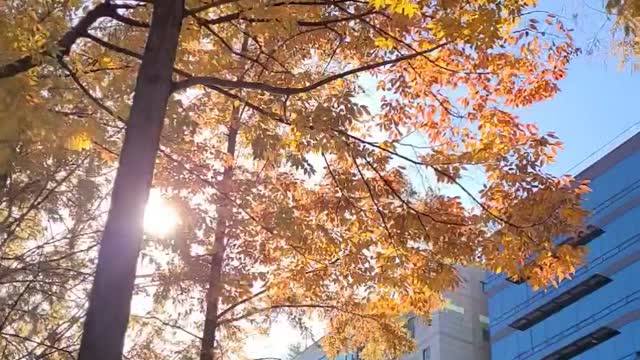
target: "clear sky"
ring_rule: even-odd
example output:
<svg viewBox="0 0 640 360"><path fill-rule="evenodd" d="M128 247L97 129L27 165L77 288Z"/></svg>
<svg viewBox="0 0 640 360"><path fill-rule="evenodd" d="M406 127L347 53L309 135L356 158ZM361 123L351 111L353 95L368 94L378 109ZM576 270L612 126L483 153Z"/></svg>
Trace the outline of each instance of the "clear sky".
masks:
<svg viewBox="0 0 640 360"><path fill-rule="evenodd" d="M570 64L567 77L560 82L561 92L552 99L519 111L522 121L536 123L542 131L554 131L564 143L564 150L559 154L557 163L550 166L550 170L557 175L568 173L575 174L589 165L640 130L640 109L635 107L640 105L640 72L633 72L627 67L621 70L618 58L612 54L609 42L611 36L610 25L605 16L596 9L603 9L602 0L545 0L539 5L539 9L548 10L565 17L568 27L573 27L577 45L583 49L583 53ZM267 357L275 357L286 358L288 345L298 342L305 343L298 334L284 322L278 322L269 336L254 336L247 349L250 358Z"/></svg>
<svg viewBox="0 0 640 360"><path fill-rule="evenodd" d="M586 167L640 130L640 115L635 107L640 100L640 71L632 72L629 65L621 69L619 59L612 53L609 41L611 37L610 26L605 15L597 10L603 8L602 0L550 0L541 2L540 8L554 12L566 17L568 26L573 27L577 45L583 49L583 54L570 64L566 79L560 82L561 92L552 99L535 105L521 111L522 120L538 124L542 131L555 131L564 143L564 150L559 154L557 163L551 166L550 170L557 174L565 173L579 163L570 173L575 174Z"/></svg>
<svg viewBox="0 0 640 360"><path fill-rule="evenodd" d="M640 130L640 115L635 107L640 100L640 72L618 71L616 60L599 57L581 57L571 64L567 78L561 82L561 93L551 100L537 104L522 111L522 119L528 122L534 122L540 126L541 130L556 132L564 143L564 150L559 154L557 163L550 167L554 173L565 173L580 162L585 161L570 172L574 174L584 168ZM585 160L593 151L597 153ZM623 135L617 136L624 131Z"/></svg>

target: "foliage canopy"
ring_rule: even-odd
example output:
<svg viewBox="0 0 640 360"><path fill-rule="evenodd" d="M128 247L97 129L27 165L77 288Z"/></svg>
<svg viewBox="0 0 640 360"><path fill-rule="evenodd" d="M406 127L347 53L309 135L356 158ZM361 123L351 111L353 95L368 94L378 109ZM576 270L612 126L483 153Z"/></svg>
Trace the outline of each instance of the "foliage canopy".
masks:
<svg viewBox="0 0 640 360"><path fill-rule="evenodd" d="M632 0L609 0L606 4L606 10L615 17L615 23L614 30L621 30L622 36L619 46L624 60L628 60L638 56L640 53L640 40L639 36L640 26L640 1Z"/></svg>
<svg viewBox="0 0 640 360"><path fill-rule="evenodd" d="M322 342L329 356L358 347L365 359L395 357L412 347L399 317L409 311L427 317L442 304L442 293L458 286L457 266L473 265L525 279L540 288L569 276L582 259L583 249L554 245L554 240L580 230L585 213L578 201L587 188L544 171L562 145L553 133L541 134L535 125L521 122L512 110L553 97L576 50L559 17L532 11L535 0L408 0L186 1L172 74L171 96L166 112L153 186L162 188L184 221L175 236L164 239L145 237L141 258L153 272L137 282L136 291L154 299L150 312L132 317L127 355L137 359L160 359L179 352L183 359L231 358L249 327L267 327L275 315L285 315L304 331L312 315L328 322L329 333ZM134 121L128 118L149 28L166 26L153 22L152 11L169 0L140 1L6 0L0 6L0 166L3 208L3 233L2 268L18 274L6 298L18 308L51 313L75 296L58 286L57 296L40 294L52 305L34 307L38 297L23 296L21 279L32 278L42 260L51 265L62 250L71 260L70 268L81 273L85 294L94 268L96 236L80 229L99 229L104 218L99 194L107 193L125 129ZM25 330L25 320L7 309L0 342L10 358L49 350L61 359L78 348L71 338L61 347L54 324ZM41 261L25 255L27 248L52 236L44 223L51 220L79 224L69 230L89 246L77 257L72 247L50 249L39 245ZM64 183L64 194L41 203L29 184L50 178ZM15 213L4 208L34 205L33 220L18 231ZM63 320L82 318L83 303L64 307ZM478 191L466 188L468 174L480 174L482 185ZM376 84L377 103L362 100L372 91L363 85L369 78ZM9 332L30 339L31 346L16 345ZM417 147L416 138L429 147Z"/></svg>

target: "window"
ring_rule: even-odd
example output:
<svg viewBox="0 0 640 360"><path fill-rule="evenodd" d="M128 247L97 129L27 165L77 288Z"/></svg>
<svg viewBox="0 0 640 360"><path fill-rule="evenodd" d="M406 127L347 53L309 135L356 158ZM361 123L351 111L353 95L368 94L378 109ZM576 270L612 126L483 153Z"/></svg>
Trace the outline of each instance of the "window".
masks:
<svg viewBox="0 0 640 360"><path fill-rule="evenodd" d="M445 304L444 308L450 313L454 313L460 317L461 319L464 318L464 307L456 305L450 301Z"/></svg>
<svg viewBox="0 0 640 360"><path fill-rule="evenodd" d="M482 330L482 337L483 341L488 342L490 342L489 321L489 317L483 315L479 315L480 326Z"/></svg>
<svg viewBox="0 0 640 360"><path fill-rule="evenodd" d="M507 276L506 280L514 284L519 285L525 282L527 280L523 277L516 275L508 277Z"/></svg>
<svg viewBox="0 0 640 360"><path fill-rule="evenodd" d="M358 349L358 350L352 353L351 356L351 360L359 360L360 358L360 353L361 349Z"/></svg>
<svg viewBox="0 0 640 360"><path fill-rule="evenodd" d="M426 347L422 352L422 360L431 360L431 356L430 347Z"/></svg>
<svg viewBox="0 0 640 360"><path fill-rule="evenodd" d="M455 304L449 301L445 304L445 308L450 311L455 312L460 314L464 314L465 312L465 311L464 307L455 305Z"/></svg>
<svg viewBox="0 0 640 360"><path fill-rule="evenodd" d="M406 323L404 324L404 328L408 331L411 338L415 338L415 317L410 317L412 318L407 319Z"/></svg>
<svg viewBox="0 0 640 360"><path fill-rule="evenodd" d="M465 311L464 307L455 304L450 301L445 304L447 319L446 321L453 326L463 326L464 322L464 317Z"/></svg>
<svg viewBox="0 0 640 360"><path fill-rule="evenodd" d="M510 324L511 327L520 330L525 330L529 328L554 314L612 281L610 278L600 274L594 274L594 275L537 308Z"/></svg>
<svg viewBox="0 0 640 360"><path fill-rule="evenodd" d="M490 342L490 333L488 325L483 325L482 328L482 338L484 342Z"/></svg>
<svg viewBox="0 0 640 360"><path fill-rule="evenodd" d="M568 360L602 343L620 334L620 331L606 327L602 327L597 330L579 339L568 345L545 357L541 360Z"/></svg>
<svg viewBox="0 0 640 360"><path fill-rule="evenodd" d="M562 245L581 246L585 245L596 238L603 234L604 230L598 227L592 225L588 225L586 229L580 232L577 237L571 237L559 243L558 245Z"/></svg>
<svg viewBox="0 0 640 360"><path fill-rule="evenodd" d="M576 237L571 237L564 240L558 243L558 246L563 245L580 246L584 246L604 233L604 230L596 226L588 225L585 230L580 231ZM519 285L527 281L527 279L516 275L506 278L506 280L514 284Z"/></svg>

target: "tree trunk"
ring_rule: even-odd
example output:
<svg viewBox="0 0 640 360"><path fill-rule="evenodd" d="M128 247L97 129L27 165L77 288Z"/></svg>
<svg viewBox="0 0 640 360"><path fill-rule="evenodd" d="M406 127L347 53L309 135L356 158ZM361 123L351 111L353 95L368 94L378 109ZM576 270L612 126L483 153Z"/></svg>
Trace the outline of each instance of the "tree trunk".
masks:
<svg viewBox="0 0 640 360"><path fill-rule="evenodd" d="M229 199L221 196L216 207L216 214L217 218L215 227L213 252L211 261L208 288L206 298L206 307L204 327L201 345L200 360L213 360L214 356L215 338L217 326L217 320L219 301L222 289L222 269L224 262L224 254L226 247L225 241L227 225L232 216L232 205ZM228 139L227 150L227 154L234 159L238 129L238 119L240 112L240 106L234 108L231 117ZM223 175L220 185L220 190L229 195L231 194L233 171L233 164L226 164L224 168Z"/></svg>
<svg viewBox="0 0 640 360"><path fill-rule="evenodd" d="M206 296L206 306L204 326L200 352L200 360L213 360L216 337L219 301L222 289L222 271L224 263L224 257L227 226L232 217L233 205L230 200L232 187L234 164L225 162L223 174L219 189L228 196L221 196L216 207L216 223L213 252L211 260L208 288ZM244 107L239 105L233 108L229 123L229 130L226 154L235 161L235 155L238 131ZM246 53L248 46L248 37L244 36L241 48L241 53Z"/></svg>
<svg viewBox="0 0 640 360"><path fill-rule="evenodd" d="M100 246L96 273L89 300L89 304L78 360L121 360L134 285L137 261L143 236L143 215L152 181L155 162L168 99L172 91L172 69L174 64L183 15L184 0L154 0L151 26L138 76L111 200L111 205Z"/></svg>

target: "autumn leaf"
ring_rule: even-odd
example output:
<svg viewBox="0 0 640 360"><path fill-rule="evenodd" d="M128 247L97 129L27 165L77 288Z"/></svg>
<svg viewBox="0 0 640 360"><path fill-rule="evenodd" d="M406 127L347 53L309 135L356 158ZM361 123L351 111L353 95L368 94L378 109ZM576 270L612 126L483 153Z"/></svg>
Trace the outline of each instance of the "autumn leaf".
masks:
<svg viewBox="0 0 640 360"><path fill-rule="evenodd" d="M152 304L149 314L130 317L126 349L108 348L134 359L191 357L205 359L239 356L250 331L267 331L273 316L284 316L304 329L311 319L326 320L328 332L321 342L328 355L359 347L365 360L398 358L414 345L403 327L407 312L426 320L444 305L443 294L460 286L457 266L470 264L524 279L540 289L571 275L584 259L584 248L555 248L553 240L578 233L587 214L580 204L589 187L568 177L557 178L545 170L562 145L554 134L542 134L536 125L523 123L515 110L554 97L576 50L562 19L532 12L533 1L506 0L499 3L483 1L442 1L436 6L409 0L373 0L351 4L250 1L216 2L160 0L142 3L28 0L0 5L0 193L3 239L0 269L11 269L3 294L9 303L45 316L7 315L7 326L38 340L28 348L5 346L3 356L12 360L79 346L81 336L119 340L124 332L111 333L112 326L88 326L104 334L83 334L81 325L74 325L63 335L56 330L81 323L92 280L111 279L96 288L106 292L90 301L89 314L110 314L125 329L133 293ZM173 238L155 239L143 236L140 227L148 191L151 186L162 188L183 221ZM465 188L467 175L483 174L473 189ZM116 269L95 266L99 251L102 264L119 264ZM184 332L193 343L176 337L174 331ZM100 238L118 234L114 242ZM184 18L171 16L187 9ZM376 83L375 93L364 84ZM106 319L88 316L88 322ZM81 354L80 360L98 356Z"/></svg>
<svg viewBox="0 0 640 360"><path fill-rule="evenodd" d="M92 142L90 138L87 133L83 132L79 132L71 136L67 141L66 145L68 149L76 151L80 151L88 149L92 147Z"/></svg>
<svg viewBox="0 0 640 360"><path fill-rule="evenodd" d="M392 49L393 47L393 41L387 38L381 37L377 37L375 40L375 45L386 50Z"/></svg>

